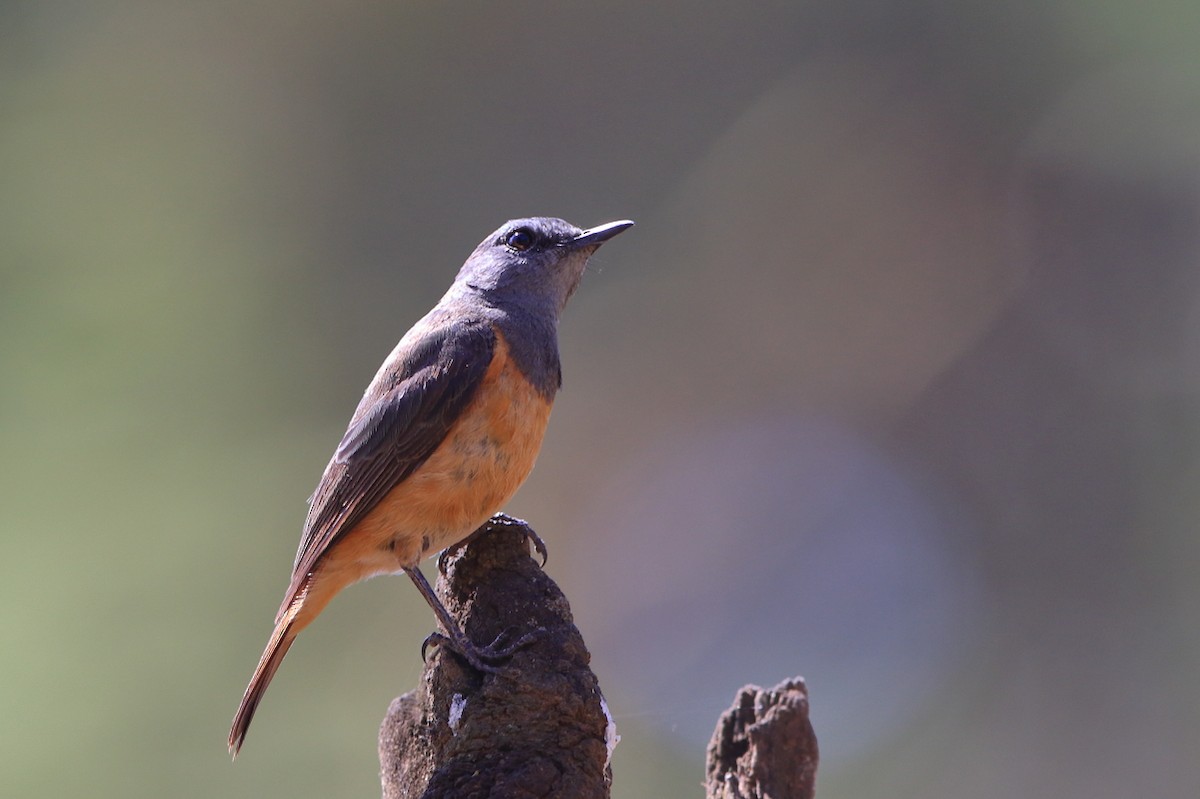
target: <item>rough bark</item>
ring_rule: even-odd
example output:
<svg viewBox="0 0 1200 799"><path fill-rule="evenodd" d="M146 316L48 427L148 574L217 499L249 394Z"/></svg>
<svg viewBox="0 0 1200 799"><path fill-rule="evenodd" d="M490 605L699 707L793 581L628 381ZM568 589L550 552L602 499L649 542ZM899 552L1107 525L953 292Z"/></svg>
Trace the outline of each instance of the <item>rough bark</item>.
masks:
<svg viewBox="0 0 1200 799"><path fill-rule="evenodd" d="M807 689L802 677L782 682L768 691L749 684L740 690L731 708L722 715L708 748L706 791L707 799L811 799L815 793L815 779L818 760L817 739L808 717L809 707Z"/></svg>
<svg viewBox="0 0 1200 799"><path fill-rule="evenodd" d="M436 586L437 594L471 640L484 645L503 633L513 642L529 631L541 630L533 642L517 651L497 674L480 674L443 647L431 648L419 687L393 701L380 730L379 749L384 799L579 797L585 799L609 797L611 740L614 732L594 674L589 670L590 657L560 590L531 557L522 523L497 517L450 559Z"/></svg>

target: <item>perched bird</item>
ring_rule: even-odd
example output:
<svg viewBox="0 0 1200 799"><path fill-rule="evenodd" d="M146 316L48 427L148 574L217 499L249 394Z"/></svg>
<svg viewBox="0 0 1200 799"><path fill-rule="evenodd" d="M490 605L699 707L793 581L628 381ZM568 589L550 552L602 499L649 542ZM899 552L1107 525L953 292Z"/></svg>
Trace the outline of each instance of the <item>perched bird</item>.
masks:
<svg viewBox="0 0 1200 799"><path fill-rule="evenodd" d="M369 384L312 497L290 582L269 639L234 718L228 741L231 754L239 751L256 708L295 637L345 586L379 574L406 572L433 609L446 635L437 639L483 670L512 650L475 645L462 633L417 567L426 556L464 540L512 497L533 467L561 378L557 333L558 317L580 281L588 259L602 243L632 226L632 221L616 221L584 231L558 218L533 218L509 221L476 247L441 300L405 334Z"/></svg>

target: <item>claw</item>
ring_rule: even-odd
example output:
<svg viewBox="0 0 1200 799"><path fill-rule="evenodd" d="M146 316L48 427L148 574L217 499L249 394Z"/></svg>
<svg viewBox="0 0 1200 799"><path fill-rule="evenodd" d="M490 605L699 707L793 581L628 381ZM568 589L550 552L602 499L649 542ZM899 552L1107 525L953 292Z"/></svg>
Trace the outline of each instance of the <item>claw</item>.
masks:
<svg viewBox="0 0 1200 799"><path fill-rule="evenodd" d="M525 536L541 558L541 568L545 567L548 560L548 552L544 542L537 533L533 531L525 521L502 513L497 513L482 526L462 540L447 547L439 554L437 561L437 569L442 574L446 573L450 559L454 556L473 539L495 527L503 527L518 528Z"/></svg>
<svg viewBox="0 0 1200 799"><path fill-rule="evenodd" d="M450 559L458 553L465 545L471 536L468 536L468 538L449 546L442 550L437 559L436 568L441 575L446 575Z"/></svg>
<svg viewBox="0 0 1200 799"><path fill-rule="evenodd" d="M533 545L534 549L541 557L541 562L540 566L544 569L548 560L548 552L544 542L529 526L524 526L523 531L531 544Z"/></svg>
<svg viewBox="0 0 1200 799"><path fill-rule="evenodd" d="M496 513L485 525L483 529L490 527L517 527L532 545L534 549L541 557L541 567L545 566L548 559L548 553L545 543L535 531L524 520L501 513Z"/></svg>
<svg viewBox="0 0 1200 799"><path fill-rule="evenodd" d="M428 663L427 651L431 645L436 647L443 646L450 644L450 639L441 633L435 632L431 632L423 641L420 648L420 656L423 663Z"/></svg>

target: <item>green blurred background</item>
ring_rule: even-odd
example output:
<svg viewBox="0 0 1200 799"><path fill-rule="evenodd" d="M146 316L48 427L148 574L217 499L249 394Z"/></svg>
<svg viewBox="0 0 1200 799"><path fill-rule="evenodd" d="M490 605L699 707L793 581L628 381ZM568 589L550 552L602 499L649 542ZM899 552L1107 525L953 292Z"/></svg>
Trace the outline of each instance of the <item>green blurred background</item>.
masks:
<svg viewBox="0 0 1200 799"><path fill-rule="evenodd" d="M640 225L602 250L562 323L565 382L538 469L508 510L528 518L550 545L549 570L570 597L623 737L614 761L616 797L700 796L704 742L739 685L805 675L822 748L819 794L828 797L1194 797L1200 795L1200 307L1200 7L1195 2L862 0L759 4L0 2L0 428L4 533L0 581L0 794L7 796L377 796L376 731L390 698L416 685L419 643L434 621L406 580L380 579L345 592L293 648L235 765L224 752L227 727L285 586L308 495L364 386L396 340L441 294L471 247L508 217L557 214L583 226L629 216Z"/></svg>

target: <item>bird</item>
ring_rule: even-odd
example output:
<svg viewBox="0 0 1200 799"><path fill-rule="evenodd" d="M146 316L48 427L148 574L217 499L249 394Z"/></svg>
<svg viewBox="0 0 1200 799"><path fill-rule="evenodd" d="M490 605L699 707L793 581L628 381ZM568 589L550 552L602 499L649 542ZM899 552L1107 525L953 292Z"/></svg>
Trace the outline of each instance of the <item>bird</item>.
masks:
<svg viewBox="0 0 1200 799"><path fill-rule="evenodd" d="M417 565L431 554L463 542L512 497L533 468L562 378L557 332L560 314L580 283L588 260L599 246L635 224L623 219L583 230L558 218L534 217L508 221L481 242L467 258L443 298L402 337L370 382L312 495L291 577L271 634L234 717L227 745L236 758L258 705L293 641L344 587L379 574L406 573L433 610L445 634L430 636L482 671L493 670L514 648L472 644L443 606Z"/></svg>

